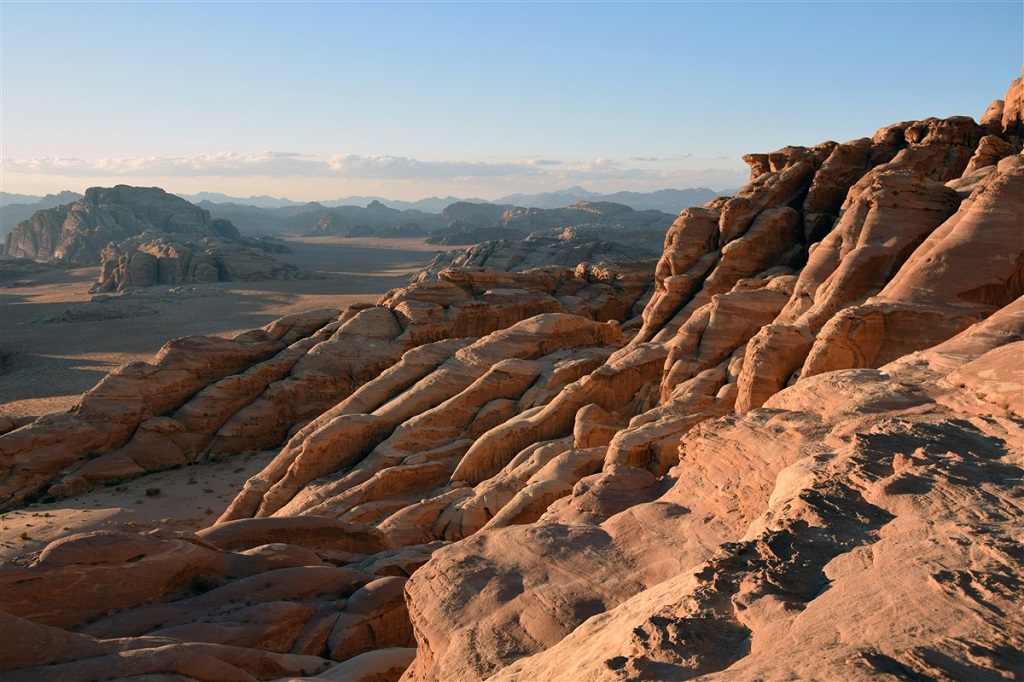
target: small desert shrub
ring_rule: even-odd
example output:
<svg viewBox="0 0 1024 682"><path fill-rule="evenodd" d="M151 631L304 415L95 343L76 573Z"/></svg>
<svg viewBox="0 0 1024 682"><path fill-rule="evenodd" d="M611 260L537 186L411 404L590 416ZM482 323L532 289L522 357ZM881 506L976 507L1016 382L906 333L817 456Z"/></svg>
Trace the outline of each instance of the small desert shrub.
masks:
<svg viewBox="0 0 1024 682"><path fill-rule="evenodd" d="M161 495L161 488L147 488L145 491L145 495L148 497L155 497Z"/></svg>

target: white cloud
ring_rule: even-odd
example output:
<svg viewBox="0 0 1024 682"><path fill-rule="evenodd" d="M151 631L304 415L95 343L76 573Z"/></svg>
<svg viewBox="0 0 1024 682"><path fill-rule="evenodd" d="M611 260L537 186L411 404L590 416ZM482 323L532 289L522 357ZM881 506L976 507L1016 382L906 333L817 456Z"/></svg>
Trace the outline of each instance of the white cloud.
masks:
<svg viewBox="0 0 1024 682"><path fill-rule="evenodd" d="M601 192L622 189L645 191L670 187L709 186L719 190L744 184L749 173L741 160L699 160L686 153L669 158L652 157L598 158L587 160L558 160L534 156L477 160L424 160L394 155L363 155L348 153L321 155L275 151L243 153L225 151L191 156L88 159L64 158L3 159L2 166L9 188L19 184L67 188L71 179L90 185L123 183L130 184L189 186L218 191L218 187L252 186L252 193L267 193L266 186L285 186L302 193L301 186L349 188L370 187L383 194L393 187L395 196L423 191L438 192L474 191L500 193L559 189L587 182Z"/></svg>
<svg viewBox="0 0 1024 682"><path fill-rule="evenodd" d="M231 151L185 157L112 158L89 160L71 158L3 159L3 168L5 172L20 173L135 175L172 176L178 175L237 176L290 176L294 175L402 179L458 177L486 177L542 173L541 167L557 165L561 162L539 159L527 159L512 161L425 161L404 157L386 155L364 156L353 154L337 154L329 157L283 152L264 152L253 154L238 154Z"/></svg>
<svg viewBox="0 0 1024 682"><path fill-rule="evenodd" d="M363 156L352 154L340 154L331 157L328 162L330 173L345 177L358 178L421 179L513 176L543 173L535 160L527 159L509 162L467 161L423 161L410 158L385 155L377 156Z"/></svg>

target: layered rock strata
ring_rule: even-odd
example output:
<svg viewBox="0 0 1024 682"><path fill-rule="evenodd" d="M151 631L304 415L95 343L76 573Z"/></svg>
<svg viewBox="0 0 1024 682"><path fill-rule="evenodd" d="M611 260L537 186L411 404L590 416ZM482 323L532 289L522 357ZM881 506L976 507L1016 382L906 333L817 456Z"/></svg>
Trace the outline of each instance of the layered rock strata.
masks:
<svg viewBox="0 0 1024 682"><path fill-rule="evenodd" d="M315 311L285 318L234 338L190 337L170 341L151 362L123 366L98 383L69 413L50 415L0 438L0 504L6 509L29 497L63 497L132 476L278 445L294 434L300 444L310 432L309 420L327 418L339 400L360 415L379 406L361 399L375 394L381 405L438 369L461 362L456 351L476 339L542 314L555 314L563 323L541 324L538 331L516 337L510 330L487 347L501 349L502 339L522 339L519 353L536 367L529 384L551 375L547 396L596 366L600 352L589 348L622 345L623 339L617 323L631 317L652 285L651 274L638 268L606 268L596 264L571 270L555 267L536 269L515 277L487 270L450 271L439 282L418 284L390 293L377 306ZM443 402L465 387L443 381L428 382L429 395L418 408L405 408L392 430L425 406ZM584 337L568 330L592 320L614 323L595 327L603 331L582 349L570 348ZM463 375L475 380L491 366L472 356ZM515 356L511 351L491 350L488 363ZM565 335L565 340L550 342L550 335ZM373 384L354 391L384 372Z"/></svg>
<svg viewBox="0 0 1024 682"><path fill-rule="evenodd" d="M1024 562L1018 549L1024 452L1024 280L1022 116L1024 86L1019 79L978 123L963 117L895 124L866 139L750 156L751 182L739 194L684 211L667 233L662 259L652 273L588 266L513 273L469 268L390 293L378 306L311 314L232 340L180 341L153 364L113 375L68 415L46 418L2 437L5 504L139 472L119 465L160 450L169 463L273 446L276 458L247 483L218 523L196 534L87 534L58 539L27 567L3 567L4 616L22 644L5 649L2 667L26 679L172 674L187 679L516 680L721 679L1013 679L1024 666L1019 606ZM70 607L60 607L70 580L84 585Z"/></svg>

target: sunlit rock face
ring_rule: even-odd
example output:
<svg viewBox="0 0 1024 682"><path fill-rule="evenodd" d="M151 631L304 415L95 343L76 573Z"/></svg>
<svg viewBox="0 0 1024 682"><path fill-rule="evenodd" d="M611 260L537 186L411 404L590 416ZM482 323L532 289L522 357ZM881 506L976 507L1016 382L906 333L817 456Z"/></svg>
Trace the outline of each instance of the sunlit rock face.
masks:
<svg viewBox="0 0 1024 682"><path fill-rule="evenodd" d="M878 679L887 675L933 679L1013 679L1023 667L1019 486L1024 458L1024 159L1021 155L1024 97L1020 80L976 122L964 117L898 123L860 140L750 155L751 182L736 195L685 210L668 230L661 259L653 269L606 262L514 272L483 268L454 269L388 294L375 306L309 312L230 339L176 339L153 360L114 371L69 413L48 416L0 437L0 501L9 510L33 496L57 497L164 468L233 456L269 448L275 458L243 486L219 522L195 534L107 532L70 535L0 573L6 634L1 666L19 680L160 674L202 680L303 678L362 680Z"/></svg>

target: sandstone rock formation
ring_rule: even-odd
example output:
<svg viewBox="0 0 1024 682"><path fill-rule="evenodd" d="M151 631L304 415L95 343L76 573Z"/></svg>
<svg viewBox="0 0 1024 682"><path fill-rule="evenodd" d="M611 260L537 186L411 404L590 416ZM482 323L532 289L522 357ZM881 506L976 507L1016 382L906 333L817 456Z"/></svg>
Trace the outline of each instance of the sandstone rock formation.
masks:
<svg viewBox="0 0 1024 682"><path fill-rule="evenodd" d="M500 239L485 241L463 250L448 251L437 254L426 267L413 278L415 282L433 281L445 270L472 267L514 272L552 265L574 268L582 264L604 262L631 263L652 269L659 256L664 234L643 236L628 243L612 239L579 236L571 230L566 230L562 235L551 237L531 235L519 240Z"/></svg>
<svg viewBox="0 0 1024 682"><path fill-rule="evenodd" d="M7 509L34 495L64 495L148 471L266 447L277 456L242 488L219 522L199 532L71 534L17 565L0 567L5 626L20 633L0 664L18 678L174 675L187 679L532 680L707 679L1015 679L1023 668L1019 482L1024 472L1024 171L1020 80L1001 105L992 105L980 124L964 117L898 123L864 139L748 156L752 181L736 195L683 211L669 230L656 268L586 265L526 270L454 269L388 294L378 305L297 316L234 338L173 341L154 361L115 371L68 414L48 416L0 437L0 494Z"/></svg>
<svg viewBox="0 0 1024 682"><path fill-rule="evenodd" d="M446 245L476 244L486 240L519 239L528 236L556 236L564 231L574 235L587 234L589 239L615 240L628 233L632 238L643 238L653 234L661 236L672 221L672 216L655 210L635 210L627 206L611 202L596 202L583 201L561 208L545 209L460 202L446 208L442 217L448 220L445 227L435 231L429 241Z"/></svg>
<svg viewBox="0 0 1024 682"><path fill-rule="evenodd" d="M100 252L101 271L97 282L89 291L95 293L123 291L130 288L160 285L175 285L224 281L255 281L273 279L293 279L301 276L297 267L279 262L264 252L230 240L208 237L197 240L146 232L116 244L112 243Z"/></svg>
<svg viewBox="0 0 1024 682"><path fill-rule="evenodd" d="M635 211L626 206L609 202L579 202L571 206L558 209L523 208L461 203L450 206L452 218L446 229L431 239L442 244L476 244L465 250L439 253L416 279L422 281L435 279L440 272L448 268L481 267L509 271L519 271L547 265L559 265L572 268L584 263L607 261L627 262L654 261L660 256L665 233L672 221L671 216L655 211ZM500 215L495 208L505 209Z"/></svg>
<svg viewBox="0 0 1024 682"><path fill-rule="evenodd" d="M394 291L375 307L316 311L286 318L231 339L191 337L170 341L151 363L136 363L119 368L88 393L70 413L50 415L5 436L0 446L0 507L6 508L28 497L65 496L131 476L277 445L344 398L362 414L373 409L353 400L395 374L399 382L377 390L378 401L414 384L474 339L544 313L559 313L570 321L622 321L634 315L652 281L651 274L640 269L610 269L595 265L572 270L556 267L533 270L516 277L483 269L442 272L443 280ZM564 328L564 324L537 332L536 342L524 342L523 357L548 356L558 347L578 341L579 335L568 334L567 341L547 342L545 337ZM434 386L431 400L439 402L452 396L456 384ZM591 345L622 343L617 326ZM549 392L579 376L561 372ZM474 379L490 366L472 359ZM352 392L390 367L388 371L357 395ZM552 363L572 364L570 355L550 358ZM575 353L590 359L592 351L584 348ZM496 350L490 362L509 357ZM406 407L400 414L412 417L416 408ZM549 370L538 364L533 376ZM301 430L300 443L310 427Z"/></svg>
<svg viewBox="0 0 1024 682"><path fill-rule="evenodd" d="M117 243L148 230L166 233L203 237L238 238L237 229L227 221L214 221L207 212L176 196L157 188L142 188L119 185L113 188L90 187L82 199L69 204L36 212L26 221L17 225L5 241L4 256L87 265L95 265L99 252L111 242Z"/></svg>
<svg viewBox="0 0 1024 682"><path fill-rule="evenodd" d="M101 265L101 273L93 292L114 292L136 287L229 281L293 278L299 275L296 267L277 262L263 251L241 243L239 231L229 221L211 218L208 212L158 188L142 188L119 185L113 188L90 188L80 200L54 208L41 210L16 226L6 239L3 250L4 257L78 265Z"/></svg>

